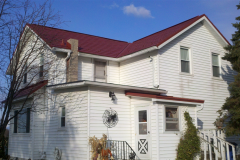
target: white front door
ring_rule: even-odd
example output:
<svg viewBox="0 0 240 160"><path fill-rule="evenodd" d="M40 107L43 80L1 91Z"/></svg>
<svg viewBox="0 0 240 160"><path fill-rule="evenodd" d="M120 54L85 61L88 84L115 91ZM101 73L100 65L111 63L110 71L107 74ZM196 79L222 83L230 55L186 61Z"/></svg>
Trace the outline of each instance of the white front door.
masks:
<svg viewBox="0 0 240 160"><path fill-rule="evenodd" d="M136 118L136 145L136 152L139 158L142 159L150 159L150 152L151 146L150 148L151 142L150 124L150 119L149 115L148 107L137 107L136 110L136 114L135 112Z"/></svg>

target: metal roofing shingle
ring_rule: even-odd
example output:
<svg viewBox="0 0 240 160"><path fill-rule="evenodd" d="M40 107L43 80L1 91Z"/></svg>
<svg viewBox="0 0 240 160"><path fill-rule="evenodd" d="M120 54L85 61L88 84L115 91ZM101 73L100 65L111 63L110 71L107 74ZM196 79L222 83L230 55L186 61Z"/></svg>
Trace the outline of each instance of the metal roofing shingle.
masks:
<svg viewBox="0 0 240 160"><path fill-rule="evenodd" d="M140 39L131 43L101 37L80 33L65 30L49 27L32 24L26 24L35 32L51 47L66 48L70 49L67 45L67 40L71 38L73 39L77 39L79 43L79 52L97 55L102 56L117 58L125 56L144 49L154 46L158 46L160 45L169 39L189 26L204 16L212 23L205 15L201 15L190 19L168 28L155 33L148 36ZM219 32L217 28L213 25L225 40L229 43L223 35Z"/></svg>

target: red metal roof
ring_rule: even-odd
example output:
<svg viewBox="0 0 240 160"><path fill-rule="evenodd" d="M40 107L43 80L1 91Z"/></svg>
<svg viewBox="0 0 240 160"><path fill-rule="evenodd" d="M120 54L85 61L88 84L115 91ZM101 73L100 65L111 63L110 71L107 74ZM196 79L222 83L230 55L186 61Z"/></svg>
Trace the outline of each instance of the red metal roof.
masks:
<svg viewBox="0 0 240 160"><path fill-rule="evenodd" d="M151 47L160 45L192 24L204 16L213 24L207 17L208 16L204 15L194 17L190 19L168 28L145 37L131 43L123 41L115 40L96 36L80 33L65 30L49 27L32 24L26 24L35 32L51 47L65 48L69 49L69 46L67 44L67 40L71 38L79 40L79 52L109 57L117 58L122 57L141 50ZM213 25L223 38L230 44L217 28Z"/></svg>
<svg viewBox="0 0 240 160"><path fill-rule="evenodd" d="M16 93L14 96L14 99L20 98L21 97L28 96L32 94L44 86L47 85L48 81L49 80L43 80L45 81L41 81L37 83L26 87L21 89L17 92ZM6 100L3 100L5 101L2 101L3 104Z"/></svg>
<svg viewBox="0 0 240 160"><path fill-rule="evenodd" d="M126 92L125 95L128 96L135 96L142 97L151 98L162 99L166 100L179 101L189 102L200 103L204 103L204 100L193 99L185 98L176 97L170 96L164 96L153 94L138 93L134 92Z"/></svg>

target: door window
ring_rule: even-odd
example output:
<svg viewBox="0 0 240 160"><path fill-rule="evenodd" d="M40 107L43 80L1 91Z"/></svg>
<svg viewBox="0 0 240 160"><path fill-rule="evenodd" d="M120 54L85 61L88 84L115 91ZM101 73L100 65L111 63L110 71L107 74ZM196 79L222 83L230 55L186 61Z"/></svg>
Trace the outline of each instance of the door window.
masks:
<svg viewBox="0 0 240 160"><path fill-rule="evenodd" d="M138 115L139 119L139 123L138 121L139 125L139 134L142 135L147 134L147 110L142 110L138 112L139 116Z"/></svg>

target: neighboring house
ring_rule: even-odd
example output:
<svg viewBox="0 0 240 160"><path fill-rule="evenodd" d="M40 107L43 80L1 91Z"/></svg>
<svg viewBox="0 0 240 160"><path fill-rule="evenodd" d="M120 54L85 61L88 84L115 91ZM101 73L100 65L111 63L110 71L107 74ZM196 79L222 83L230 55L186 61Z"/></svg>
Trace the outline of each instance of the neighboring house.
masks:
<svg viewBox="0 0 240 160"><path fill-rule="evenodd" d="M225 100L229 95L228 86L234 79L234 72L229 62L221 59L225 53L223 47L229 44L226 39L205 15L200 15L178 24L138 40L131 43L48 27L31 24L26 25L48 45L48 54L58 57L55 70L49 70L49 75L54 75L58 70L61 74L52 79L46 79L23 89L16 99L16 105L21 103L21 97L31 92L43 91L48 96L44 96L40 99L42 107L49 108L40 113L31 111L26 108L26 115L21 117L26 123L25 128L18 129L18 121L13 119L10 126L9 141L9 153L11 157L38 159L43 158L50 160L54 159L55 147L62 151L62 159L77 160L90 159L91 155L87 137L95 136L100 138L103 133L108 134L110 140L126 141L136 153L140 159L162 160L175 159L177 146L182 132L185 127L183 112L188 111L193 119L194 124L202 130L216 128L213 124L218 115L216 111L220 109ZM117 112L119 120L115 127L107 129L103 122L102 117L105 110L111 108ZM49 41L51 36L59 36L55 41ZM114 96L109 97L109 92L114 92ZM44 34L39 35L40 29Z"/></svg>

